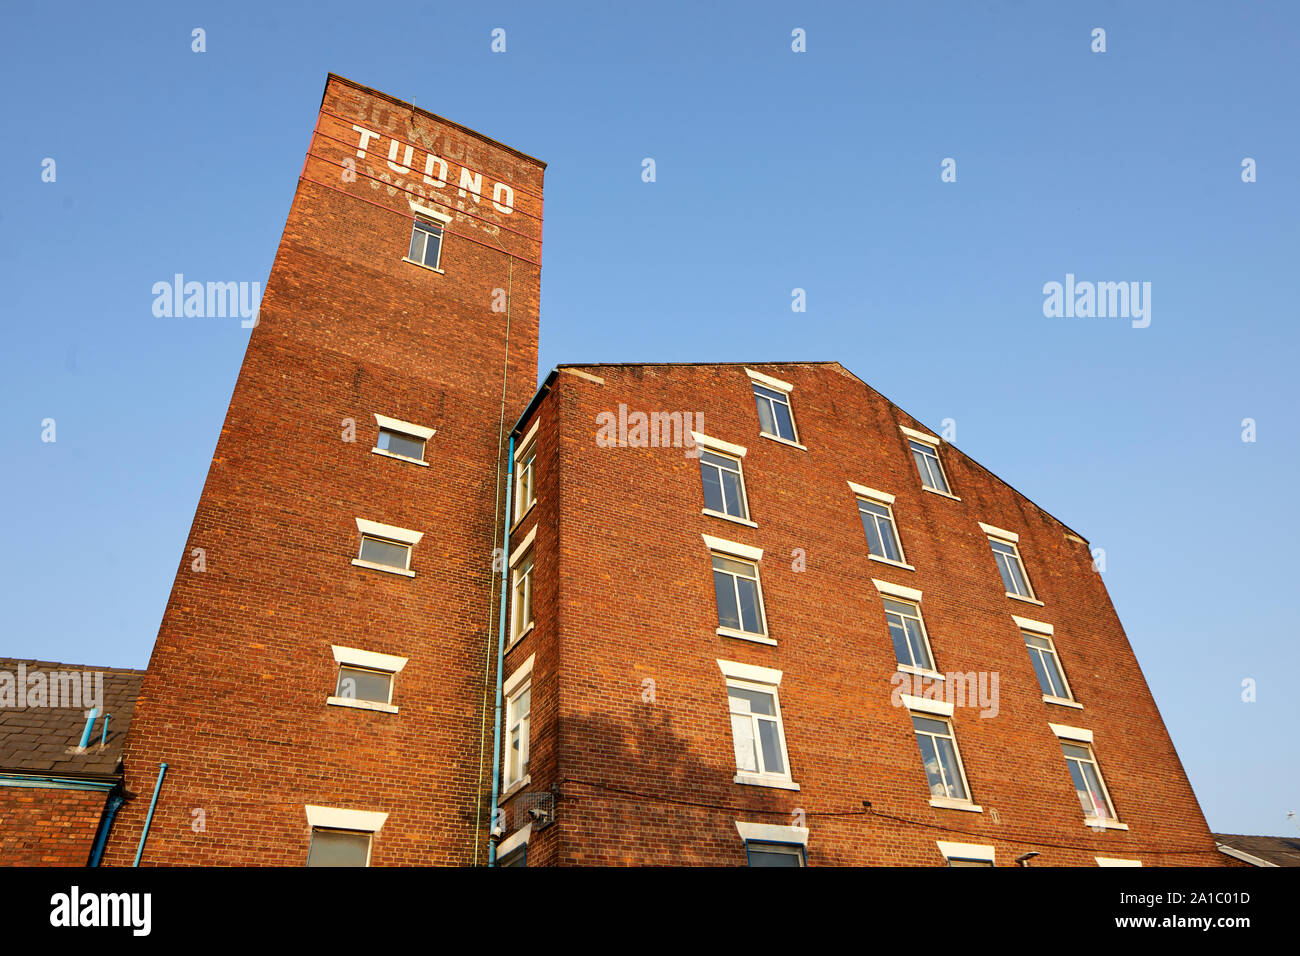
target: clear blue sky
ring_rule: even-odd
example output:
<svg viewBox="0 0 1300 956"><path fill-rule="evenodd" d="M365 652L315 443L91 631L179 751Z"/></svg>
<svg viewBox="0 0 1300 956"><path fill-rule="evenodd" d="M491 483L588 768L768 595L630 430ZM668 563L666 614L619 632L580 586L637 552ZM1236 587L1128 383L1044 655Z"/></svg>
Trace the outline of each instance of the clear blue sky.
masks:
<svg viewBox="0 0 1300 956"><path fill-rule="evenodd" d="M541 362L837 359L933 428L955 418L957 445L1107 552L1106 583L1213 829L1298 835L1286 812L1300 809L1297 589L1297 187L1300 7L1292 3L1071 3L403 4L311 3L8 4L0 28L6 136L0 155L0 265L5 281L0 490L10 515L0 568L7 608L0 653L91 664L146 665L249 334L235 319L155 319L151 285L171 277L266 282L328 70L410 100L548 161ZM1072 273L1082 279L1152 283L1150 328L1118 318L1045 318L1042 286ZM641 182L642 158L657 160L657 183ZM957 182L939 181L943 158L957 160ZM1242 183L1242 158L1256 159L1258 182ZM1090 51L1093 27L1107 30L1105 54ZM791 313L793 288L806 289L807 313ZM807 30L807 53L791 52L793 28ZM206 29L206 53L191 52L192 28ZM57 442L41 442L42 419L56 419ZM495 27L506 29L507 52L490 52ZM1240 440L1245 417L1257 421L1258 441ZM43 158L56 160L56 182L41 182ZM1256 702L1241 701L1246 678L1257 681Z"/></svg>

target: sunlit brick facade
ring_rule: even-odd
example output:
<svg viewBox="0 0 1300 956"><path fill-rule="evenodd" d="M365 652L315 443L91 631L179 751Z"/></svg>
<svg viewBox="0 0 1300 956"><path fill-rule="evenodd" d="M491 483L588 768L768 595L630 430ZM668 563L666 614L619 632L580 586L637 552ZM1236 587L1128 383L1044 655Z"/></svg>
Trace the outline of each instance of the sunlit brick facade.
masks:
<svg viewBox="0 0 1300 956"><path fill-rule="evenodd" d="M1010 864L1032 852L1034 865L1219 864L1213 840L1084 540L835 363L559 366L537 387L543 163L424 111L331 75L288 221L172 591L126 745L127 801L110 837L107 864L128 864L138 846L161 763L167 764L143 859L145 864L484 864L520 864Z"/></svg>

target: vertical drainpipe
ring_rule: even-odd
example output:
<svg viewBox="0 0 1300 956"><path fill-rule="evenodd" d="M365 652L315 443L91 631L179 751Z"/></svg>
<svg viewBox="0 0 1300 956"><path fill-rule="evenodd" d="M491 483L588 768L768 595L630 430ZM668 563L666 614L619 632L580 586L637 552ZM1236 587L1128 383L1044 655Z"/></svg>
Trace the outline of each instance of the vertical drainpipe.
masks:
<svg viewBox="0 0 1300 956"><path fill-rule="evenodd" d="M508 445L507 486L501 560L501 588L499 610L498 646L497 650L492 783L489 824L488 867L495 867L496 853L496 844L491 834L495 822L500 783L503 688L503 663L505 644L507 593L509 580L509 550L513 500L513 475L515 436L512 431Z"/></svg>
<svg viewBox="0 0 1300 956"><path fill-rule="evenodd" d="M163 762L161 764L153 795L144 827L134 860L133 866L138 868L150 829L163 779L169 764Z"/></svg>
<svg viewBox="0 0 1300 956"><path fill-rule="evenodd" d="M107 839L117 813L126 800L116 788L107 799L106 807L92 851L88 867L98 867L106 846Z"/></svg>

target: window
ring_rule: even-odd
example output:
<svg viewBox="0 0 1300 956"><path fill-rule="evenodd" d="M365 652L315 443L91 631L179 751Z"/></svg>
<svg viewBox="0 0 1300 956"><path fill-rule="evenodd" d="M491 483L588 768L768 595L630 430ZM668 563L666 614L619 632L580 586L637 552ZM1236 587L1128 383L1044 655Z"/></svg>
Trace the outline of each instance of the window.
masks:
<svg viewBox="0 0 1300 956"><path fill-rule="evenodd" d="M517 460L515 474L515 512L514 517L516 521L522 518L536 501L534 489L534 465L536 454L536 446L530 445Z"/></svg>
<svg viewBox="0 0 1300 956"><path fill-rule="evenodd" d="M1087 820L1114 821L1116 817L1102 779L1095 757L1089 744L1062 739L1061 745L1077 795Z"/></svg>
<svg viewBox="0 0 1300 956"><path fill-rule="evenodd" d="M392 702L396 674L401 671L407 662L407 658L332 645L333 658L339 665L334 695L327 699L327 704L396 713L398 709Z"/></svg>
<svg viewBox="0 0 1300 956"><path fill-rule="evenodd" d="M758 569L756 564L719 555L712 555L712 561L720 627L756 634L765 634L762 611Z"/></svg>
<svg viewBox="0 0 1300 956"><path fill-rule="evenodd" d="M806 867L806 846L808 838L808 828L736 821L736 826L745 845L748 867Z"/></svg>
<svg viewBox="0 0 1300 956"><path fill-rule="evenodd" d="M909 710L931 796L930 806L981 812L982 808L972 802L951 721L954 705L944 701L902 695L902 702Z"/></svg>
<svg viewBox="0 0 1300 956"><path fill-rule="evenodd" d="M366 832L312 828L307 867L367 867L369 863L372 834Z"/></svg>
<svg viewBox="0 0 1300 956"><path fill-rule="evenodd" d="M434 429L406 422L376 413L374 416L379 427L378 440L371 452L389 457L397 458L427 466L424 457L426 442L436 433Z"/></svg>
<svg viewBox="0 0 1300 956"><path fill-rule="evenodd" d="M910 439L909 444L924 488L950 494L949 488L935 447Z"/></svg>
<svg viewBox="0 0 1300 956"><path fill-rule="evenodd" d="M415 263L435 269L439 268L443 231L441 224L417 217L414 222L408 258Z"/></svg>
<svg viewBox="0 0 1300 956"><path fill-rule="evenodd" d="M380 831L387 817L386 813L322 807L307 805L305 809L311 835L306 866L336 867L347 866L369 866L373 836Z"/></svg>
<svg viewBox="0 0 1300 956"><path fill-rule="evenodd" d="M497 867L527 867L527 845L525 844L498 859Z"/></svg>
<svg viewBox="0 0 1300 956"><path fill-rule="evenodd" d="M1018 535L992 526L981 523L980 527L989 536L989 540L1006 592L1010 596L1034 600L1034 595L1029 585L1018 550Z"/></svg>
<svg viewBox="0 0 1300 956"><path fill-rule="evenodd" d="M765 784L797 789L792 783L778 697L778 687L781 677L780 671L727 661L717 661L725 676L737 774L734 782Z"/></svg>
<svg viewBox="0 0 1300 956"><path fill-rule="evenodd" d="M531 550L512 571L512 642L519 639L533 626L532 592L533 558Z"/></svg>
<svg viewBox="0 0 1300 956"><path fill-rule="evenodd" d="M794 385L746 368L746 373L751 380L762 434L792 444L798 444L789 397Z"/></svg>
<svg viewBox="0 0 1300 956"><path fill-rule="evenodd" d="M1053 628L1049 625L1019 617L1015 618L1027 647L1044 699L1059 702L1073 702L1073 698L1057 655L1052 636Z"/></svg>
<svg viewBox="0 0 1300 956"><path fill-rule="evenodd" d="M769 843L758 841L746 841L746 848L749 867L802 867L806 866L804 846L791 844Z"/></svg>
<svg viewBox="0 0 1300 956"><path fill-rule="evenodd" d="M515 831L512 835L500 842L496 848L496 867L527 867L527 847L531 836L532 822L529 822Z"/></svg>
<svg viewBox="0 0 1300 956"><path fill-rule="evenodd" d="M748 516L740 459L701 449L700 458L705 506L706 510L719 514L746 520Z"/></svg>
<svg viewBox="0 0 1300 956"><path fill-rule="evenodd" d="M934 671L934 665L918 605L885 597L883 601L888 625L898 663L925 671Z"/></svg>
<svg viewBox="0 0 1300 956"><path fill-rule="evenodd" d="M531 714L531 679L534 657L530 657L503 685L503 695L506 701L506 745L503 790L508 793L511 788L524 785L529 780L529 757Z"/></svg>
<svg viewBox="0 0 1300 956"><path fill-rule="evenodd" d="M414 572L410 568L412 548L424 534L357 518L356 523L361 535L359 556L351 562L357 566L414 577Z"/></svg>
<svg viewBox="0 0 1300 956"><path fill-rule="evenodd" d="M959 843L943 841L936 841L941 854L949 867L994 867L995 851L994 846Z"/></svg>
<svg viewBox="0 0 1300 956"><path fill-rule="evenodd" d="M868 546L870 556L895 564L904 564L902 550L892 512L893 496L849 482L850 486L859 497L857 502Z"/></svg>

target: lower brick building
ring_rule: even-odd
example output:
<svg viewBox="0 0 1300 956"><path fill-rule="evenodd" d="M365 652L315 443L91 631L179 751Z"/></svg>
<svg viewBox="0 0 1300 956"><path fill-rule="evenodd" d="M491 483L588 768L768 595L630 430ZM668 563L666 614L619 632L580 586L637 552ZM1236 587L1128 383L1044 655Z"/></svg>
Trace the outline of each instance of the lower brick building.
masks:
<svg viewBox="0 0 1300 956"><path fill-rule="evenodd" d="M880 865L1219 865L1223 862L1084 539L834 362L822 363L561 366L550 374L515 430L517 480L510 557L513 608L504 652L505 729L503 848L535 864Z"/></svg>

